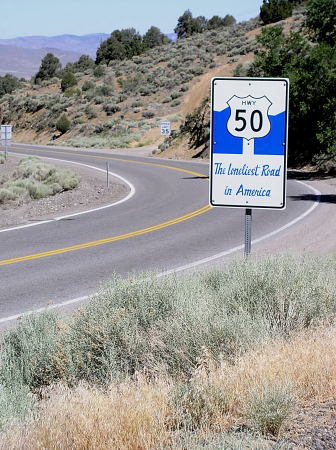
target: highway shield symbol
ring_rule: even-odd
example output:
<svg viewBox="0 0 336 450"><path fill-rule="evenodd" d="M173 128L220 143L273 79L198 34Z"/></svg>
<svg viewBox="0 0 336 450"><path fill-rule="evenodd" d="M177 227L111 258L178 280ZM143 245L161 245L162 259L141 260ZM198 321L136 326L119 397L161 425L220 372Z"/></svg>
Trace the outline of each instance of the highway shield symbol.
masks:
<svg viewBox="0 0 336 450"><path fill-rule="evenodd" d="M235 95L227 102L230 108L230 115L227 124L227 130L232 136L237 137L244 138L248 140L257 138L261 138L265 136L270 132L271 126L268 114L268 111L272 103L266 96L255 98L251 96L243 97L239 97Z"/></svg>

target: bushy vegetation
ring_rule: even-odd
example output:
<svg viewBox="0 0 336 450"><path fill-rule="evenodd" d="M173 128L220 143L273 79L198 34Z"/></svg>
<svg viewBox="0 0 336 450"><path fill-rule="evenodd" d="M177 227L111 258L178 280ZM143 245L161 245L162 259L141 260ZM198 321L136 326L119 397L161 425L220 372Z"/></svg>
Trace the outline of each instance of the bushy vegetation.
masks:
<svg viewBox="0 0 336 450"><path fill-rule="evenodd" d="M109 436L130 436L126 418L133 411L130 421L144 435L154 428L160 444L176 438L196 440L198 431L219 432L242 420L257 431L277 436L297 400L333 394L336 369L335 351L336 345L334 327L321 333L315 328L322 325L333 326L336 312L336 267L334 258L308 258L302 259L285 257L254 261L237 261L222 271L160 279L147 275L124 280L117 276L96 294L89 305L65 321L50 313L25 318L18 327L5 333L1 351L0 376L2 425L13 415L24 415L29 409L29 403L45 397L54 399L44 402L36 423L28 425L33 434L43 428L43 439L53 434L54 427L68 430L61 439L69 439L75 432L70 417L89 419L99 405L99 419L92 419L96 429L110 428ZM87 424L96 443L100 433ZM64 386L53 391L44 389L60 382ZM139 419L145 415L149 428ZM105 404L110 416L104 419ZM83 413L77 416L75 403ZM162 417L159 423L148 418ZM66 425L60 418L68 417ZM140 437L137 433L136 441L138 446Z"/></svg>
<svg viewBox="0 0 336 450"><path fill-rule="evenodd" d="M157 46L163 45L171 41L156 27L151 27L143 37L133 28L113 31L108 39L102 42L97 51L96 63L98 64L102 63L109 64L111 61L129 59Z"/></svg>
<svg viewBox="0 0 336 450"><path fill-rule="evenodd" d="M217 15L208 20L203 16L199 16L194 18L190 10L186 10L178 19L178 23L174 30L177 35L178 39L189 37L194 34L203 33L204 31L216 29L222 27L235 25L236 21L232 15L226 15L223 19Z"/></svg>
<svg viewBox="0 0 336 450"><path fill-rule="evenodd" d="M231 28L225 26L183 39L179 39L177 43L170 43L156 46L130 59L116 60L108 66L104 64L92 65L92 60L83 56L75 63L69 64L62 70L57 70L52 78L45 79L38 84L1 97L0 104L2 122L15 121L18 133L25 130L33 130L37 133L42 132L45 140L46 132L50 132L50 142L54 142L56 125L61 116L65 114L71 123L70 132L59 138L67 144L101 147L116 145L122 147L146 142L151 143L159 138L159 127L157 137L152 132L147 139L146 132L158 124L158 120L174 113L183 103L183 97L195 80L210 69L216 66L218 59L224 64L228 53L236 51L245 53L254 51L256 44L244 35L258 24L256 20L236 25ZM120 120L119 126L114 126L111 134L103 131L98 133L93 121L102 124L108 124L111 114ZM146 47L165 40L152 26L142 39L148 40ZM62 78L72 77L69 72L75 76L78 84L67 88L64 84L62 93ZM140 103L140 106L131 106Z"/></svg>
<svg viewBox="0 0 336 450"><path fill-rule="evenodd" d="M68 88L70 88L76 85L77 84L77 80L73 72L68 71L64 71L64 72L61 79L61 89L64 93Z"/></svg>
<svg viewBox="0 0 336 450"><path fill-rule="evenodd" d="M93 70L95 67L95 62L90 56L86 55L81 55L77 62L71 63L66 64L64 71L76 73L81 72L85 73L87 71Z"/></svg>
<svg viewBox="0 0 336 450"><path fill-rule="evenodd" d="M7 74L2 77L0 75L0 97L6 94L10 94L18 88L19 88L21 84L19 79L11 74Z"/></svg>
<svg viewBox="0 0 336 450"><path fill-rule="evenodd" d="M73 143L91 146L108 146L115 144L121 147L145 142L156 143L159 139L159 133L146 134L150 127L142 118L148 119L153 129L159 119L163 119L179 111L185 100L185 93L208 71L224 64L232 65L232 70L240 55L252 54L258 46L254 38L248 37L246 33L261 24L258 20L253 20L228 27L225 18L215 16L208 20L207 28L202 32L164 45L164 35L152 26L141 40L147 39L146 51L129 59L116 60L110 61L109 65L101 63L96 66L90 57L81 56L77 62L69 64L62 70L52 71L54 77L45 79L37 85L3 95L0 100L1 122L15 121L18 133L25 130L33 130L37 133L43 132L43 140L50 132L50 143L55 137L56 124L64 113L71 123L68 134L59 138L67 144ZM204 129L195 123L196 137L187 134L187 129L194 130L188 116L185 125L182 114L183 136L188 136L193 147L196 142L204 142L208 134L208 119L204 121ZM121 120L126 120L126 125L119 124L119 133L115 126L111 136L103 132L97 133L93 122L106 123L111 115ZM138 42L138 33L134 30L128 33L114 33L115 40L121 34L126 43L128 37ZM62 78L70 79L72 85L75 75L78 85L68 87ZM289 26L297 26L299 16L295 16L295 22ZM325 135L324 139L332 144L332 138ZM128 124L135 122L139 124L129 127ZM244 63L245 76L248 65ZM147 49L156 43L161 44ZM302 24L302 13L300 19Z"/></svg>
<svg viewBox="0 0 336 450"><path fill-rule="evenodd" d="M58 120L56 123L56 128L61 134L65 134L70 129L71 123L70 121L64 113Z"/></svg>
<svg viewBox="0 0 336 450"><path fill-rule="evenodd" d="M20 161L15 171L12 175L4 176L0 181L0 204L4 204L13 201L20 201L26 198L38 199L57 194L64 191L73 189L77 187L80 181L79 177L72 171L53 167L43 162L39 158L33 157L27 157Z"/></svg>
<svg viewBox="0 0 336 450"><path fill-rule="evenodd" d="M326 2L319 8L319 0L313 0L307 3L307 30L317 43L313 45L302 32L292 32L286 35L281 26L263 28L261 34L256 37L259 46L252 64L245 65L241 64L235 67L234 76L273 77L288 77L290 81L289 151L288 156L289 165L300 166L307 164L316 164L324 170L332 170L336 165L336 118L335 114L336 80L335 75L336 71L335 34L332 33L335 16L335 8L330 7L332 2ZM200 147L200 153L209 146L209 133L210 115L208 105L210 99L205 99L202 104L186 117L180 126L179 130L164 142L161 148L165 148L178 142L180 137L187 136L190 148L194 149Z"/></svg>
<svg viewBox="0 0 336 450"><path fill-rule="evenodd" d="M321 43L325 43L332 46L336 44L336 30L335 26L336 20L336 6L334 0L309 0L308 5L306 25L311 32L313 37L315 41Z"/></svg>
<svg viewBox="0 0 336 450"><path fill-rule="evenodd" d="M255 60L248 71L248 75L252 76L289 77L291 84L291 100L289 130L289 163L294 165L309 163L313 161L321 163L335 158L336 126L335 108L336 86L336 54L333 46L324 41L333 39L328 31L320 32L316 29L312 30L316 39L322 39L313 47L301 33L292 33L286 37L280 27L270 27L262 30L262 34L256 38L263 48L257 52ZM312 16L316 23L326 23L324 8L316 9L316 1L308 3L308 23L312 23Z"/></svg>
<svg viewBox="0 0 336 450"><path fill-rule="evenodd" d="M61 64L58 58L51 53L49 53L42 59L41 64L39 70L36 74L34 78L34 82L38 84L45 80L51 79L59 74L59 73L61 69Z"/></svg>
<svg viewBox="0 0 336 450"><path fill-rule="evenodd" d="M145 132L155 127L159 127L159 120L151 121L145 120L135 121L119 117L105 122L98 122L94 124L82 124L80 127L80 133L78 137L70 137L64 142L68 145L76 147L92 147L101 148L105 147L114 148L124 148L135 142L140 142L142 137ZM118 112L119 106L114 104L106 104L107 111L105 111L107 115L112 115ZM93 112L89 110L89 115Z"/></svg>
<svg viewBox="0 0 336 450"><path fill-rule="evenodd" d="M322 320L333 320L336 312L335 293L335 261L331 258L324 260L310 258L305 260L285 259L281 261L269 258L258 263L240 261L223 271L181 278L170 277L158 280L153 276L138 277L125 280L117 276L97 293L91 303L68 321L62 328L58 327L58 318L51 314L29 318L18 329L9 332L5 340L1 370L2 378L10 376L9 369L21 377L21 382L34 390L61 379L71 383L82 380L104 384L109 381L111 376L135 374L139 369L154 374L159 366L176 378L188 377L198 365L205 348L215 358L223 357L229 361L235 356L252 349L272 338L278 337L316 325ZM46 319L49 326L42 325ZM36 343L40 342L37 353ZM32 337L27 340L27 333Z"/></svg>
<svg viewBox="0 0 336 450"><path fill-rule="evenodd" d="M293 2L286 0L263 0L263 3L260 9L260 18L264 24L268 24L280 21L292 15L293 9Z"/></svg>

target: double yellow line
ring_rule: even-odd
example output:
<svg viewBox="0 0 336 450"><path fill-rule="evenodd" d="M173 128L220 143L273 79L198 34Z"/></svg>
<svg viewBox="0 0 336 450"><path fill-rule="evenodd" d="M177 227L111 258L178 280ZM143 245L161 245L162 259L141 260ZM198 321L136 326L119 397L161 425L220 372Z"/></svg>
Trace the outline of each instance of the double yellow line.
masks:
<svg viewBox="0 0 336 450"><path fill-rule="evenodd" d="M128 233L98 240L54 250L23 256L5 260L0 260L0 266L26 261L38 259L50 256L74 251L110 243L134 237L138 236L177 224L190 219L206 212L212 208L207 205L197 210L185 215L160 224Z"/></svg>
<svg viewBox="0 0 336 450"><path fill-rule="evenodd" d="M131 232L111 237L76 245L54 250L27 255L4 260L0 260L0 266L3 266L20 262L28 261L65 253L106 244L138 236L165 228L185 221L207 212L212 209L208 204L199 209L179 217L156 225ZM162 167L190 174L199 177L206 178L206 176L200 173L176 167L163 164L128 160L120 158L116 158L107 156L97 156L95 158L111 159L130 163L142 164ZM52 153L75 154L78 156L87 156L72 152L53 151ZM21 148L16 147L17 149L22 150ZM46 150L42 150L41 151L46 152Z"/></svg>

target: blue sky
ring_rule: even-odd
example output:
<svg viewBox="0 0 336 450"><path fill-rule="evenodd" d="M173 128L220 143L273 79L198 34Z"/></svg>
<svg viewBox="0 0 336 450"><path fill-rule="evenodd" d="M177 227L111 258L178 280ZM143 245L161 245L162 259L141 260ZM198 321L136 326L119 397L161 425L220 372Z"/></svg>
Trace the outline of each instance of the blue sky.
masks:
<svg viewBox="0 0 336 450"><path fill-rule="evenodd" d="M0 38L7 38L31 35L86 34L100 32L110 33L115 29L127 28L133 26L142 34L152 25L158 26L165 33L172 32L177 23L177 19L186 9L190 9L194 16L203 15L209 18L216 14L222 16L230 13L239 21L255 17L258 13L263 0L147 0L9 0L3 0L0 11Z"/></svg>

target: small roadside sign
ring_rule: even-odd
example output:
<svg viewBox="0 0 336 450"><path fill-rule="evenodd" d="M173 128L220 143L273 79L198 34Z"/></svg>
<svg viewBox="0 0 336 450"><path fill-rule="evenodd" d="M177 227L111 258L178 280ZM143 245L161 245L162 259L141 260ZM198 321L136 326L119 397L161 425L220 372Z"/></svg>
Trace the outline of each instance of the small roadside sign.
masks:
<svg viewBox="0 0 336 450"><path fill-rule="evenodd" d="M169 136L171 133L171 122L169 121L161 121L160 126L160 132L161 136Z"/></svg>
<svg viewBox="0 0 336 450"><path fill-rule="evenodd" d="M12 134L12 125L1 125L1 146L4 146L5 155L5 159L7 159L7 146L8 148L11 144Z"/></svg>
<svg viewBox="0 0 336 450"><path fill-rule="evenodd" d="M1 140L4 141L8 141L12 139L12 125L1 125Z"/></svg>
<svg viewBox="0 0 336 450"><path fill-rule="evenodd" d="M288 104L289 80L284 78L213 78L212 83L211 147L210 184L210 205L217 206L273 209L285 209L287 150Z"/></svg>

